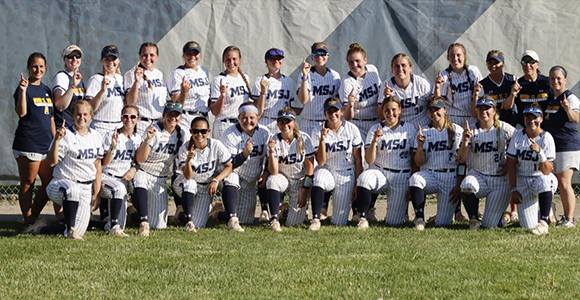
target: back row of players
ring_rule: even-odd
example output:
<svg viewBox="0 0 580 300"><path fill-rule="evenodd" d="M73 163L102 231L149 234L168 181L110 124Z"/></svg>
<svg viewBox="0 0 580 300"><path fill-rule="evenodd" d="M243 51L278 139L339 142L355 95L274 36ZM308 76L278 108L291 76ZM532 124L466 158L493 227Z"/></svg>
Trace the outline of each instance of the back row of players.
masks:
<svg viewBox="0 0 580 300"><path fill-rule="evenodd" d="M493 210L488 192L498 192L497 184L505 183L505 155L513 200L528 199L531 203L521 206L522 225L541 233L547 232L545 208L555 186L549 174L554 160L564 206L563 226L573 226L574 196L570 183L573 169L577 169L580 140L575 124L578 120L578 99L566 89L566 71L558 66L550 69L550 79L538 73L539 57L533 50L524 52L521 60L524 77L518 79L503 72L504 58L500 51L490 51L486 59L490 74L484 80L476 66L466 65L466 50L461 44L452 44L448 49L449 68L439 72L434 85L424 78L412 74L412 60L405 54L397 54L390 63L394 77L382 83L375 67L367 63L366 52L357 43L350 46L346 57L350 71L342 81L336 72L326 67L329 57L328 44L316 43L311 47L314 67L304 60L297 93L292 80L280 73L285 53L273 47L264 54L269 73L257 78L252 88L240 68L241 52L236 46L227 47L222 54L225 71L209 82L207 70L199 65L202 50L196 42L187 42L183 48L184 64L173 71L165 81L155 66L159 52L155 44L145 42L139 50L140 62L123 77L119 74L120 53L115 46L106 46L101 53L103 72L90 77L86 88L78 71L83 53L79 47L71 45L62 52L66 68L55 76L52 90L40 83L47 61L37 52L28 60L29 80L23 77L15 95L16 110L20 118L13 147L21 176L20 202L27 231L36 231L44 226L42 220L35 221L45 203L43 190L51 177L50 167L56 165L53 182L48 190L52 200L63 200L65 224L57 229L79 239L88 225L88 219L66 202L82 203L78 197L92 201L86 187L70 187L95 182L95 195L122 200L126 191L105 179L134 183L133 202L140 216L142 235L148 235L150 223L155 228L165 228L167 220L166 179L173 174L170 161L180 152L174 188L182 196L188 231L206 225L209 204L219 182L223 182L222 193L226 212L218 215L229 220L228 229L243 231L239 224L253 222L257 180L263 210L269 209L272 229L279 231L278 213L281 193L287 190L291 193L287 225L301 224L304 220L308 195L312 193L313 219L310 229L320 229L320 209L329 191L334 191L332 222L338 225L347 224L351 199L358 199L356 206L360 214L359 229L368 227L366 213L375 193L387 191L388 207L386 222L393 225L402 224L406 211L405 193L409 194L415 209L415 228L424 229L424 194L438 191L438 212L435 225L451 224L455 205L447 201L464 198L472 229L478 227L476 198L488 196L483 223L486 228L498 226L510 196L497 196L502 202ZM83 133L99 132L105 143L72 142L69 146L79 160L88 159L95 166L86 170L87 180L64 161L76 159L63 154L59 139ZM122 206L111 201L111 233L123 235ZM289 108L296 94L303 107L300 133L295 123L296 114ZM99 176L101 155L104 165L116 160L125 160L126 164L118 169L104 168L102 190ZM37 172L44 182L33 206L31 187ZM514 130L513 125L529 138L507 149ZM215 117L211 140L207 117L210 110ZM363 173L361 144L365 141L364 159L370 168ZM541 131L542 109L545 113L546 126L552 135ZM52 96L54 101L55 126L45 120L52 115ZM542 221L537 221L537 199L539 194ZM462 182L468 160L469 176ZM118 146L125 135L125 150ZM73 180L64 184L57 184L59 179ZM38 132L39 123L44 125L45 132ZM268 160L264 175L262 162ZM531 161L529 171L523 161ZM314 173L314 155L318 164ZM193 135L186 143L188 131ZM533 176L528 182L521 178Z"/></svg>

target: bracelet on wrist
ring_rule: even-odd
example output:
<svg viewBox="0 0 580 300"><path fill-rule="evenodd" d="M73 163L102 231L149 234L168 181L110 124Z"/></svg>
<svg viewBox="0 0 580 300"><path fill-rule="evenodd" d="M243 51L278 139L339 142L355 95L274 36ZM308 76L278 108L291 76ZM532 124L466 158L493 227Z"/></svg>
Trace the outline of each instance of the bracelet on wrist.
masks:
<svg viewBox="0 0 580 300"><path fill-rule="evenodd" d="M510 192L514 193L512 192L517 192L517 190L518 192L517 187L513 187L510 189Z"/></svg>
<svg viewBox="0 0 580 300"><path fill-rule="evenodd" d="M116 149L116 145L111 145L111 148L110 146L109 151L111 151L111 152L115 150Z"/></svg>
<svg viewBox="0 0 580 300"><path fill-rule="evenodd" d="M215 182L219 184L219 180L215 179L217 178L212 178L211 182Z"/></svg>
<svg viewBox="0 0 580 300"><path fill-rule="evenodd" d="M303 77L300 78L302 82L304 82L308 80L307 78Z"/></svg>

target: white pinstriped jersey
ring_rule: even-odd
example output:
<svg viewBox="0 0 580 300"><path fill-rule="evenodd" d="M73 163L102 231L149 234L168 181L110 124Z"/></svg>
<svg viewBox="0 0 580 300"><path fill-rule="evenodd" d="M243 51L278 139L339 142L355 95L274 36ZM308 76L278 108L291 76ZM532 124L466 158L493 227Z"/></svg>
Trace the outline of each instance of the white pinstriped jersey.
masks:
<svg viewBox="0 0 580 300"><path fill-rule="evenodd" d="M107 165L103 165L102 170L102 174L110 174L117 177L122 177L130 168L135 156L135 152L142 142L142 137L134 133L129 138L120 132L118 135L118 140L113 155L113 159ZM107 154L110 150L112 138L114 131L110 131L105 134L103 144L104 154Z"/></svg>
<svg viewBox="0 0 580 300"><path fill-rule="evenodd" d="M533 150L529 149L531 144L524 128L515 132L509 145L506 157L517 160L517 172L518 176L542 176L543 174L539 168L538 155ZM555 158L555 144L552 135L546 131L542 131L542 133L533 139L543 151L546 156L548 161L553 161Z"/></svg>
<svg viewBox="0 0 580 300"><path fill-rule="evenodd" d="M308 134L300 131L299 134L303 142L303 154L300 154L298 147L298 139L294 137L290 144L284 141L280 133L276 134L272 138L276 143L276 148L274 154L278 158L279 168L279 172L283 174L290 179L302 179L305 175L304 162L305 158L309 158L314 156L314 151L311 139ZM268 155L269 157L269 151L267 151Z"/></svg>
<svg viewBox="0 0 580 300"><path fill-rule="evenodd" d="M144 70L144 73L148 80L141 79L138 88L138 97L135 104L139 109L140 116L150 119L160 119L167 99L167 89L164 81L162 72L155 68L153 71ZM131 88L135 80L134 73L136 68L134 67L124 74L124 79L125 93L127 93ZM148 87L150 83L151 88Z"/></svg>
<svg viewBox="0 0 580 300"><path fill-rule="evenodd" d="M73 125L71 128L67 128L65 136L59 141L58 155L59 161L54 168L53 175L55 179L68 179L82 182L93 181L96 177L96 172L95 161L102 158L103 154L102 147L103 143L103 139L100 133L95 130L89 128L87 134L83 136L77 132Z"/></svg>
<svg viewBox="0 0 580 300"><path fill-rule="evenodd" d="M387 168L397 170L410 170L411 166L411 150L414 145L418 131L418 127L410 122L402 122L393 130L380 122L383 134L377 142L376 145L376 157L373 164L381 168ZM379 123L373 125L366 136L365 147L369 147L374 137L375 132Z"/></svg>
<svg viewBox="0 0 580 300"><path fill-rule="evenodd" d="M446 98L447 114L450 116L471 117L471 105L473 97L473 88L478 77L480 80L483 78L478 68L473 65L467 65L468 70L464 70L461 75L451 71L451 85L449 79L449 73L445 70L441 71L441 75L444 80L444 82L441 88L441 95ZM455 92L452 96L451 94L452 88Z"/></svg>
<svg viewBox="0 0 580 300"><path fill-rule="evenodd" d="M323 104L324 104L325 100L332 96L337 96L341 83L340 75L335 71L329 68L324 76L322 76L314 70L313 66L307 78L307 84L309 99L304 105L301 115L302 118L310 120L316 120L320 121L325 120ZM302 80L299 78L297 82L298 91L299 90Z"/></svg>
<svg viewBox="0 0 580 300"><path fill-rule="evenodd" d="M427 99L431 96L433 87L430 81L420 76L412 74L410 82L406 88L404 89L396 85L394 77L392 77L386 81L387 86L394 90L392 94L400 100L402 108L402 112L399 119L404 122L410 122L416 125L427 126L430 122L427 110ZM384 97L385 83L381 87L378 97L378 103L379 107L383 103Z"/></svg>
<svg viewBox="0 0 580 300"><path fill-rule="evenodd" d="M435 128L430 126L422 129L422 132L426 139L423 146L425 157L425 163L421 166L421 170L431 169L434 170L452 168L456 168L457 164L457 151L459 148L463 132L462 128L456 124L452 124L455 134L454 140L452 145L449 144L447 130L445 127L440 131ZM416 137L413 141L413 150L417 149Z"/></svg>
<svg viewBox="0 0 580 300"><path fill-rule="evenodd" d="M279 79L274 78L267 75L263 75L256 78L255 82L252 88L252 95L257 99L261 91L261 81L264 76L269 83L266 94L263 113L262 117L267 117L275 119L279 110L290 106L290 102L294 100L294 84L291 78L284 75Z"/></svg>
<svg viewBox="0 0 580 300"><path fill-rule="evenodd" d="M124 103L125 94L123 90L123 77L119 74L115 74L115 78L108 76L109 82L107 89L98 108L94 112L93 120L108 122L120 122L120 117ZM104 76L101 72L90 77L87 83L87 88L85 96L87 100L93 99L101 89L101 84L103 80Z"/></svg>
<svg viewBox="0 0 580 300"><path fill-rule="evenodd" d="M202 150L198 149L194 149L195 155L191 160L191 164L193 172L193 180L201 184L209 184L214 176L223 169L223 166L231 162L232 160L230 153L222 143L218 140L210 138L207 138L207 146ZM190 142L189 139L179 150L179 163L180 169L184 166L188 155Z"/></svg>
<svg viewBox="0 0 580 300"><path fill-rule="evenodd" d="M504 172L501 171L501 165L504 165L506 161L506 150L515 131L514 127L507 123L500 121L500 132L498 138L497 126L492 126L487 132L479 127L479 123L473 128L471 130L473 134L468 145L470 149L470 168L475 170L484 175L500 175Z"/></svg>
<svg viewBox="0 0 580 300"><path fill-rule="evenodd" d="M228 90L224 99L224 107L222 113L217 116L215 116L217 121L225 118L237 118L239 106L244 103L249 101L249 91L242 77L243 75L248 80L249 76L240 72L237 77L233 77L223 72L213 78L211 83L210 96L210 101L216 102L220 94L220 83L223 79L223 85L228 85Z"/></svg>
<svg viewBox="0 0 580 300"><path fill-rule="evenodd" d="M156 130L156 132L149 142L150 151L146 160L140 164L140 168L151 175L158 176L170 176L172 173L174 160L178 154L177 143L178 143L177 130L170 134L168 131L161 129L158 122L153 125ZM189 139L189 135L182 128L181 130L183 143ZM143 136L144 141L146 138L146 131Z"/></svg>
<svg viewBox="0 0 580 300"><path fill-rule="evenodd" d="M68 73L67 71L63 70L62 70L55 75L53 79L53 86L52 91L61 90L64 94L72 83L71 77L72 79L72 73ZM81 87L77 86L74 91L73 97L78 97L82 98L84 96L85 92L84 85L81 80Z"/></svg>
<svg viewBox="0 0 580 300"><path fill-rule="evenodd" d="M360 148L362 145L362 141L359 129L354 125L348 121L342 120L343 123L336 133L330 129L325 139L326 153L326 161L324 166L334 170L341 171L354 168L355 163L353 153L354 148ZM317 151L320 142L321 132L320 134L321 127L313 131L312 139L314 151Z"/></svg>
<svg viewBox="0 0 580 300"><path fill-rule="evenodd" d="M348 96L354 88L354 93L357 97L354 106L354 114L353 119L368 120L373 119L377 119L377 104L379 92L381 88L381 80L377 69L374 65L368 64L366 66L366 75L362 78L356 78L352 76L350 72L348 74L342 81L339 91L339 95L344 105L348 103Z"/></svg>
<svg viewBox="0 0 580 300"><path fill-rule="evenodd" d="M202 66L198 66L197 70L186 68L180 66L171 72L167 80L167 88L170 95L180 93L181 85L184 76L191 86L191 87L185 99L185 103L183 109L186 111L202 112L207 113L209 110L209 104L208 100L210 96L209 74L206 68ZM219 81L218 83L218 97L219 95Z"/></svg>
<svg viewBox="0 0 580 300"><path fill-rule="evenodd" d="M271 135L270 131L264 126L258 124L255 129L250 141L254 143L252 151L248 157L242 165L234 169L241 179L250 182L257 180L264 170L264 164L267 156L268 148L268 142ZM244 133L239 123L228 128L221 136L221 140L230 153L232 158L243 151L246 141L251 137Z"/></svg>

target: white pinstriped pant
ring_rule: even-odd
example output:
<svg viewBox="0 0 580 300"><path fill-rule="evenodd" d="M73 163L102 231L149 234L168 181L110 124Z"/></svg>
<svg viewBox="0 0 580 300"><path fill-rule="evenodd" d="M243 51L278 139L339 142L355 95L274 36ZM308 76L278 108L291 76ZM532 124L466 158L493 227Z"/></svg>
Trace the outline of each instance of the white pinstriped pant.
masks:
<svg viewBox="0 0 580 300"><path fill-rule="evenodd" d="M355 177L354 167L348 170L337 171L322 167L317 167L314 173L313 186L320 187L326 192L332 191L333 206L331 223L338 226L343 226L347 224L350 211L352 204L352 193L355 186L354 176Z"/></svg>
<svg viewBox="0 0 580 300"><path fill-rule="evenodd" d="M47 192L49 199L58 204L62 204L66 196L66 200L69 201L78 202L78 209L75 218L75 226L79 235L83 237L89 224L91 214L92 184L82 184L69 179L63 179L53 178L47 187ZM68 232L64 232L65 236Z"/></svg>
<svg viewBox="0 0 580 300"><path fill-rule="evenodd" d="M254 219L257 201L257 181L246 181L240 178L239 183L239 189L238 193L239 195L237 207L237 215L241 224L250 224L254 222Z"/></svg>
<svg viewBox="0 0 580 300"><path fill-rule="evenodd" d="M401 225L404 221L408 206L405 196L409 186L410 171L405 173L401 172L397 173L377 168L369 168L359 175L357 183L358 186L368 189L373 193L379 194L387 192L387 210L385 219L385 223L389 225Z"/></svg>
<svg viewBox="0 0 580 300"><path fill-rule="evenodd" d="M538 226L538 214L539 206L538 202L539 198L539 193L548 192L554 193L557 187L557 179L551 172L549 175L533 176L517 176L517 188L522 197L522 203L517 205L520 226L524 228L534 228Z"/></svg>
<svg viewBox="0 0 580 300"><path fill-rule="evenodd" d="M209 207L212 201L213 197L209 197L208 190L209 184L200 184L196 182L192 179L187 181L181 173L176 179L173 186L175 191L178 196L182 197L183 192L187 192L194 195L194 199L192 213L192 220L195 226L199 228L204 228L207 224L209 213L208 207Z"/></svg>
<svg viewBox="0 0 580 300"><path fill-rule="evenodd" d="M111 199L122 199L123 202L119 216L118 223L123 230L125 228L126 220L126 210L127 206L126 203L126 199L127 193L133 191L132 182L125 181L119 178L106 174L102 174L102 179L101 181L102 185L100 193L101 198L107 199L108 203L108 207L111 208L110 203ZM111 226L111 222L110 217L105 227L105 230L110 230Z"/></svg>
<svg viewBox="0 0 580 300"><path fill-rule="evenodd" d="M141 170L140 170L135 174L134 181L134 188L143 188L147 190L148 210L148 219L151 229L163 229L167 227L168 209L167 180L165 177L157 177L149 174Z"/></svg>
<svg viewBox="0 0 580 300"><path fill-rule="evenodd" d="M473 193L478 198L488 197L486 199L482 222L482 226L486 228L495 228L499 223L510 202L510 189L506 176L491 176L482 174L472 169L463 180L460 187L462 192L468 194Z"/></svg>
<svg viewBox="0 0 580 300"><path fill-rule="evenodd" d="M289 202L289 208L288 215L286 221L286 226L292 226L299 225L303 224L306 216L308 205L298 209L298 198L302 189L303 179L289 179L284 175L279 173L275 175L270 175L267 180L266 185L267 189L275 190L283 193L288 190Z"/></svg>
<svg viewBox="0 0 580 300"><path fill-rule="evenodd" d="M437 172L429 170L423 170L413 174L409 179L409 187L417 187L423 189L426 195L436 193L437 191L437 213L435 221L435 226L448 225L452 224L454 212L456 204L449 202L450 198L449 194L456 184L456 172Z"/></svg>

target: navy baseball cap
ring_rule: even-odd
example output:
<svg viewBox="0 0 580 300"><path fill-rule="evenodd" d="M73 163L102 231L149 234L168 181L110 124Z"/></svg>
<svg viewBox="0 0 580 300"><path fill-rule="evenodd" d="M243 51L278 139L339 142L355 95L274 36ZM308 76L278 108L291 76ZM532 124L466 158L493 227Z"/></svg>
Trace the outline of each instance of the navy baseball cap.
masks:
<svg viewBox="0 0 580 300"><path fill-rule="evenodd" d="M341 110L343 106L341 102L338 98L334 97L331 97L327 99L324 104L324 110L325 112L331 108L336 108L340 110Z"/></svg>
<svg viewBox="0 0 580 300"><path fill-rule="evenodd" d="M316 44L311 47L311 53L313 54L322 52L327 53L329 53L329 51L328 47L322 44Z"/></svg>
<svg viewBox="0 0 580 300"><path fill-rule="evenodd" d="M166 114L172 112L177 112L181 114L182 114L182 105L181 103L171 102L167 102L164 107L163 114Z"/></svg>
<svg viewBox="0 0 580 300"><path fill-rule="evenodd" d="M117 47L113 45L108 45L110 46L105 46L102 50L101 55L101 59L102 59L108 56L113 56L119 59L120 55L119 51Z"/></svg>
<svg viewBox="0 0 580 300"><path fill-rule="evenodd" d="M292 121L296 119L296 118L293 112L289 111L279 111L277 117L277 122L279 122L283 120L290 120Z"/></svg>
<svg viewBox="0 0 580 300"><path fill-rule="evenodd" d="M201 49L200 45L196 42L192 41L188 42L183 46L183 53L187 53L191 51L196 51L200 53L201 53Z"/></svg>
<svg viewBox="0 0 580 300"><path fill-rule="evenodd" d="M445 108L445 104L441 97L440 99L437 97L433 99L428 103L428 108L434 107L439 109L444 108Z"/></svg>
<svg viewBox="0 0 580 300"><path fill-rule="evenodd" d="M524 116L530 114L534 115L536 117L542 117L543 115L543 113L540 107L527 107L529 108L525 108L523 112Z"/></svg>
<svg viewBox="0 0 580 300"><path fill-rule="evenodd" d="M498 61L499 62L503 62L505 61L503 56L502 54L491 51L489 51L486 58L486 62L490 60L490 59L494 59Z"/></svg>
<svg viewBox="0 0 580 300"><path fill-rule="evenodd" d="M271 59L278 57L284 58L284 51L276 48L270 48L265 54L265 58L266 60Z"/></svg>
<svg viewBox="0 0 580 300"><path fill-rule="evenodd" d="M480 98L482 99L478 99L476 103L476 107L485 106L492 107L496 107L495 102L493 99L487 98Z"/></svg>

